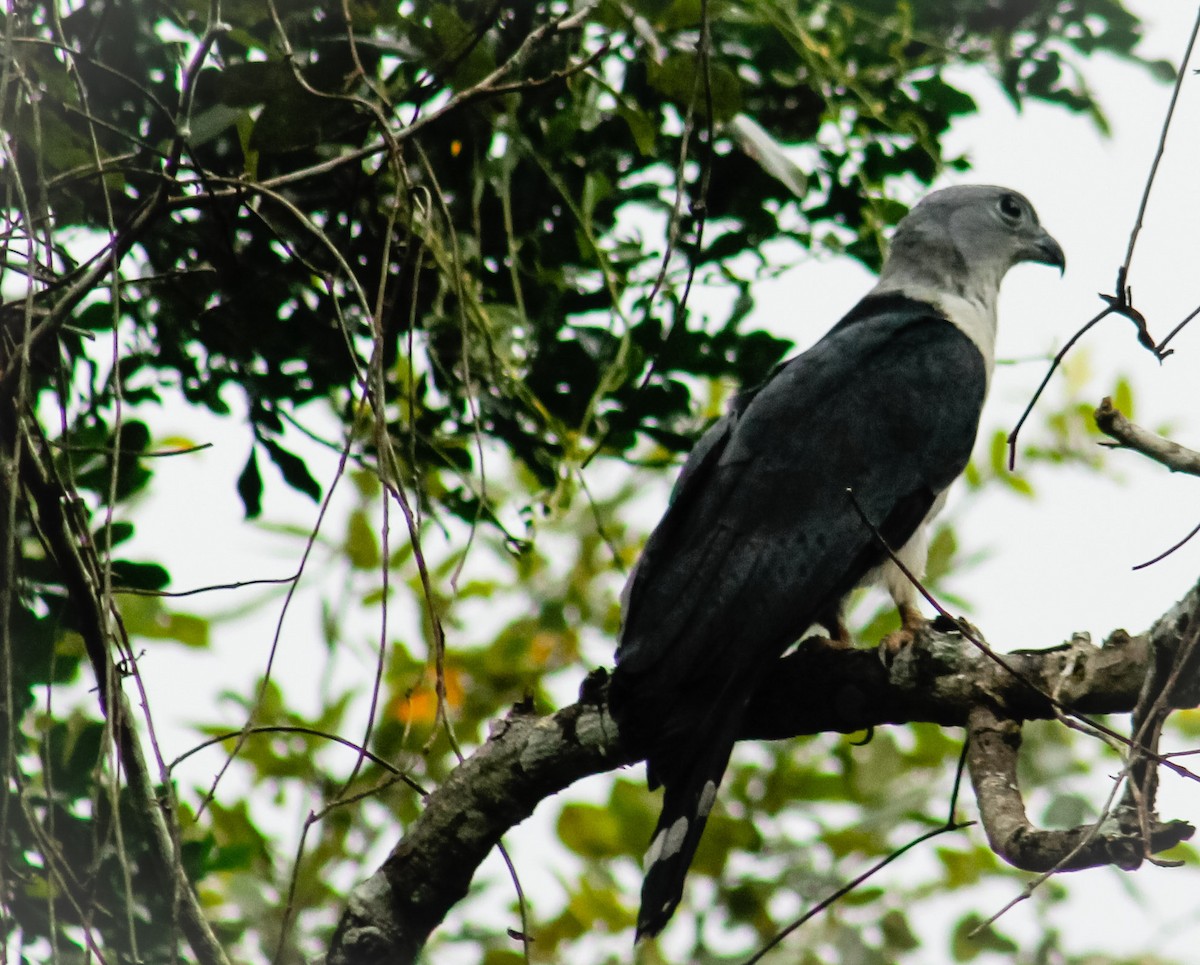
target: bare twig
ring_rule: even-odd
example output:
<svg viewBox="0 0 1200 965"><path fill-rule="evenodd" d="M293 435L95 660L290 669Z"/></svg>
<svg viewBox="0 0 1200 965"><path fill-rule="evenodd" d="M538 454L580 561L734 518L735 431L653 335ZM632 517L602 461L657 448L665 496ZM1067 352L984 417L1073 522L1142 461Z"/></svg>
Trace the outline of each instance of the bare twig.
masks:
<svg viewBox="0 0 1200 965"><path fill-rule="evenodd" d="M205 740L176 757L168 766L168 771L172 771L184 761L202 750L229 740L239 738L243 733L258 734L292 733L316 737L340 744L357 752L361 757L365 757L403 783L423 798L428 796L428 791L406 774L385 759L378 756L365 747L335 734L308 727L292 725L253 726L247 730L233 731L218 735Z"/></svg>
<svg viewBox="0 0 1200 965"><path fill-rule="evenodd" d="M1200 10L1197 19L1191 33L1178 71L1154 157L1145 182L1138 210L1130 234L1124 259L1117 273L1116 295L1108 295L1101 293L1100 297L1108 303L1108 307L1084 325L1069 341L1054 359L1049 370L1008 438L1010 472L1015 464L1017 436L1052 375L1065 355L1081 336L1108 314L1115 312L1126 316L1137 325L1139 342L1154 353L1161 360L1172 353L1165 346L1197 313L1188 316L1157 346L1151 337L1144 317L1132 307L1132 293L1127 283L1136 242L1142 226L1150 195L1161 160L1164 155L1167 137L1185 75L1200 29Z"/></svg>
<svg viewBox="0 0 1200 965"><path fill-rule="evenodd" d="M1067 354L1086 333L1109 314L1121 315L1134 323L1139 343L1155 354L1160 361L1173 353L1152 341L1145 316L1132 305L1132 290L1125 284L1126 268L1122 267L1118 272L1115 296L1099 292L1099 297L1108 305L1080 328L1054 357L1048 370L1007 439L1009 450L1008 468L1011 472L1015 467L1017 438L1022 428L1053 375Z"/></svg>
<svg viewBox="0 0 1200 965"><path fill-rule="evenodd" d="M1110 397L1105 397L1094 414L1098 428L1115 441L1107 444L1112 448L1128 449L1141 454L1176 472L1200 476L1200 452L1189 449L1148 430L1132 422L1113 405ZM1148 560L1133 566L1134 571L1144 569L1157 563L1169 556L1185 545L1200 532L1199 523L1190 532L1170 547Z"/></svg>
<svg viewBox="0 0 1200 965"><path fill-rule="evenodd" d="M1172 471L1200 476L1200 452L1189 449L1133 423L1113 405L1111 398L1105 397L1094 414L1098 428L1116 442L1115 448L1123 448L1137 452L1159 463Z"/></svg>
<svg viewBox="0 0 1200 965"><path fill-rule="evenodd" d="M762 960L769 951L781 943L783 939L807 922L853 891L887 866L921 844L936 837L971 826L974 822L955 822L951 821L918 836L875 863L865 871L815 905L802 916L783 929L746 961L743 965L754 965Z"/></svg>
<svg viewBox="0 0 1200 965"><path fill-rule="evenodd" d="M1128 274L1136 242L1141 229L1149 198L1159 165L1165 153L1166 141L1185 75L1187 65L1190 61L1200 29L1200 9L1198 9L1197 16L1178 70L1154 157L1151 164L1134 224L1131 230L1126 253L1122 266L1122 274Z"/></svg>
<svg viewBox="0 0 1200 965"><path fill-rule="evenodd" d="M1147 568L1161 561L1174 553L1185 545L1200 532L1200 524L1196 524L1184 537L1168 548L1149 560L1139 564L1134 565L1131 569L1137 571Z"/></svg>
<svg viewBox="0 0 1200 965"><path fill-rule="evenodd" d="M777 946L790 934L840 900L904 854L923 843L935 837L971 826L974 822L958 822L955 818L968 746L964 745L959 761L952 790L946 821L943 825L920 835L895 850L816 904L801 916L776 934L753 955L743 965L755 965L773 948Z"/></svg>
<svg viewBox="0 0 1200 965"><path fill-rule="evenodd" d="M1160 351L1165 351L1168 344L1190 323L1198 316L1200 316L1200 306L1197 306L1176 325L1159 343L1159 347Z"/></svg>

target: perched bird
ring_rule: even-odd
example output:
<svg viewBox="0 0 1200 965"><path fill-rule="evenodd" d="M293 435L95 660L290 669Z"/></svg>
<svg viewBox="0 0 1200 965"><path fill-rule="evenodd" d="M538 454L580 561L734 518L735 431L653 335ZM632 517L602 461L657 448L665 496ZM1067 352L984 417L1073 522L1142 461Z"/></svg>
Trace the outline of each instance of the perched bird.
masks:
<svg viewBox="0 0 1200 965"><path fill-rule="evenodd" d="M925 197L897 226L878 284L812 348L777 367L763 384L738 396L727 413L700 439L681 472L665 515L652 534L629 581L609 701L624 740L646 752L650 787L664 786L662 812L646 855L638 938L662 930L681 899L683 884L746 710L775 661L813 626L823 626L838 643L850 643L841 619L842 602L855 587L881 577L897 605L907 639L922 623L916 589L889 558L881 540L920 578L928 554L927 525L944 503L946 490L967 466L993 368L997 302L1001 281L1011 267L1026 260L1065 268L1063 249L1042 227L1028 199L1003 187L974 185L942 189Z"/></svg>

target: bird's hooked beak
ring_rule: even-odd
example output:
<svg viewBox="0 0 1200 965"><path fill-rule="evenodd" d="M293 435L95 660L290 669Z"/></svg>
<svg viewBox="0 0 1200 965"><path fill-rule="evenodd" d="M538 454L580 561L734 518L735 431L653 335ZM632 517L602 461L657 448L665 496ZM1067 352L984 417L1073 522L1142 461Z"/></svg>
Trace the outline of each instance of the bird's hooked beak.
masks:
<svg viewBox="0 0 1200 965"><path fill-rule="evenodd" d="M1045 230L1039 228L1039 232L1022 251L1021 260L1034 262L1059 267L1060 275L1065 272L1066 259L1062 248L1056 240Z"/></svg>

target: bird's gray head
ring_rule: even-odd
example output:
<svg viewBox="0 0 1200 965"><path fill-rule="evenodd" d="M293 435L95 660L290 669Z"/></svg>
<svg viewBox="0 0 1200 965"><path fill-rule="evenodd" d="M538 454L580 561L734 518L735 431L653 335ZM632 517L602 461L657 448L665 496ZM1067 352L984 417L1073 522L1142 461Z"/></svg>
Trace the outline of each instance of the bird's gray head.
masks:
<svg viewBox="0 0 1200 965"><path fill-rule="evenodd" d="M880 281L882 288L920 288L960 296L977 303L994 306L999 285L1006 272L1016 264L1029 261L1065 268L1065 257L1060 244L1041 226L1032 205L1022 194L1007 188L988 185L961 185L933 192L916 205L897 226Z"/></svg>

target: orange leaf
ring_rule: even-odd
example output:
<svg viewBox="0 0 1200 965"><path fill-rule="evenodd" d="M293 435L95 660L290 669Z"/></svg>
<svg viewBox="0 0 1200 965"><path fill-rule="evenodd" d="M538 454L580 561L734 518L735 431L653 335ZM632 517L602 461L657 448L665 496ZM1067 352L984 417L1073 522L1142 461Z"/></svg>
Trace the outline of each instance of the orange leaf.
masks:
<svg viewBox="0 0 1200 965"><path fill-rule="evenodd" d="M432 681L433 673L427 670L422 676L422 680L405 696L395 701L392 708L392 715L401 722L407 724L432 724L436 718L437 708L437 693ZM449 711L460 709L463 705L465 696L462 673L454 667L447 667L444 672L446 705Z"/></svg>

